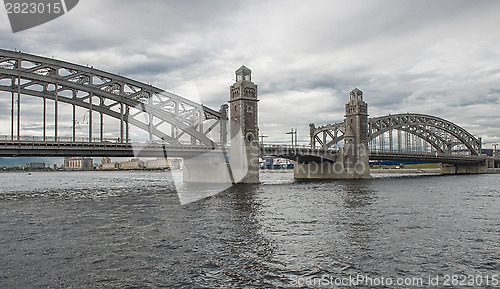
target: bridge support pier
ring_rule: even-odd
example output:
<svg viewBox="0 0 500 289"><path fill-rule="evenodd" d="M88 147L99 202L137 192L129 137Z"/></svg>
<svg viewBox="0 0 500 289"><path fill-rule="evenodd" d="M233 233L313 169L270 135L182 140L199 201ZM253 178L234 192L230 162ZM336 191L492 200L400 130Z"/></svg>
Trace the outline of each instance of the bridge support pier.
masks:
<svg viewBox="0 0 500 289"><path fill-rule="evenodd" d="M441 174L445 175L462 174L482 174L487 173L488 169L488 165L486 164L442 164L441 169Z"/></svg>
<svg viewBox="0 0 500 289"><path fill-rule="evenodd" d="M303 163L295 162L294 169L294 178L298 180L319 179L364 179L371 178L368 160L369 156L367 147L358 148L356 159L346 158L346 150L351 149L348 145L347 148L341 148L335 162L327 161L316 163L317 162Z"/></svg>
<svg viewBox="0 0 500 289"><path fill-rule="evenodd" d="M204 155L188 159L184 159L183 174L183 181L189 183L219 183L217 184L226 183L230 184L232 183L230 171L228 168L228 164L222 159L209 156L202 156Z"/></svg>
<svg viewBox="0 0 500 289"><path fill-rule="evenodd" d="M235 157L238 153L241 154L250 153L247 151L241 151L239 146L231 147L231 151L214 151L202 154L192 158L188 158L184 159L183 174L183 181L187 183L204 183L217 184L228 187L236 183L256 183L258 180L258 174L255 174L255 169L258 169L258 163L253 163L251 159L239 159ZM249 167L254 168L252 171Z"/></svg>

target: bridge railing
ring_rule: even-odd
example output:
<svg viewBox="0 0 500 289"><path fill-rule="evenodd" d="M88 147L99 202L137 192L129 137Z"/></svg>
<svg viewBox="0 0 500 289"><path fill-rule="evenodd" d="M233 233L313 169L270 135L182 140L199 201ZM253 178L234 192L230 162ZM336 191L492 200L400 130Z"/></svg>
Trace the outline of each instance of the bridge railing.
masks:
<svg viewBox="0 0 500 289"><path fill-rule="evenodd" d="M391 150L386 148L372 147L369 148L370 153L380 153L391 154L408 155L412 155L435 156L469 156L471 155L469 151L462 151L458 150L456 151L454 150L450 152L441 152L434 150L427 150L429 151L421 150L399 150L395 149Z"/></svg>
<svg viewBox="0 0 500 289"><path fill-rule="evenodd" d="M21 136L18 140L17 136L13 138L9 135L0 135L0 142L4 143L16 145L20 142L30 145L32 144L41 145L45 144L50 145L56 144L67 145L69 144L79 146L77 145L108 146L116 146L121 147L134 146L138 149L151 146L165 146L171 149L193 149L197 150L202 149L209 150L213 149L204 145L193 145L190 141L183 142L179 145L174 145L158 140L148 141L150 140L133 140L128 143L124 143L116 138L93 138L90 143L89 138L81 137L74 138L72 137L58 137L57 139L54 137L32 136ZM216 147L220 149L220 146ZM225 145L224 148L228 148Z"/></svg>
<svg viewBox="0 0 500 289"><path fill-rule="evenodd" d="M265 147L272 147L289 148L312 148L308 145L296 145L278 144L260 144L260 146Z"/></svg>
<svg viewBox="0 0 500 289"><path fill-rule="evenodd" d="M11 141L34 142L58 142L79 143L100 142L117 143L121 143L119 138L92 138L91 140L87 137L59 137L55 138L55 137L31 136L27 136L13 137L9 135L0 135L0 141Z"/></svg>
<svg viewBox="0 0 500 289"><path fill-rule="evenodd" d="M319 151L325 150L321 147L313 148L309 145L296 145L276 144L260 144L260 147L268 149L266 148L274 149L272 148L281 149L303 149ZM327 151L338 151L339 149L340 148L331 147L333 148L328 148Z"/></svg>

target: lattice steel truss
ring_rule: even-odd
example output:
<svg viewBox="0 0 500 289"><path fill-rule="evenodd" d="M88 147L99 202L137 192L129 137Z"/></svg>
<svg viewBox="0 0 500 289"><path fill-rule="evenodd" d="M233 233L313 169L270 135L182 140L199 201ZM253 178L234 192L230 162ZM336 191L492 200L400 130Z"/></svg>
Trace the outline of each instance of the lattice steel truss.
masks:
<svg viewBox="0 0 500 289"><path fill-rule="evenodd" d="M106 115L119 120L120 142L129 142L129 124L147 132L151 142L154 136L172 145L181 145L180 138L184 136L190 136L190 145L216 146L227 143L227 105L223 105L218 112L202 105L150 85L111 73L71 63L24 53L5 50L0 50L0 91L11 92L13 101L12 116L14 119L14 96L27 95L44 98L44 108L48 99L56 103L61 102L73 105L73 140L75 136L75 106L89 110L91 119L94 112L99 113L101 118L101 140L103 133L102 116ZM89 142L93 139L92 119L89 123ZM210 137L217 127L219 131L215 137ZM20 121L18 121L17 138L20 133ZM44 111L44 139L45 137L45 109ZM57 140L57 114L55 135ZM12 124L12 134L14 138L15 131ZM164 125L168 124L168 132Z"/></svg>
<svg viewBox="0 0 500 289"><path fill-rule="evenodd" d="M461 127L451 122L438 117L420 114L407 114L398 114L379 117L369 119L368 124L368 141L371 142L385 133L394 130L402 131L415 136L421 139L432 146L438 152L445 154L451 154L452 148L458 145L465 146L471 155L481 155L481 138L477 138ZM317 144L327 150L332 147L344 138L345 126L343 122L317 127L313 124L310 125L311 146L315 148ZM390 147L393 147L392 132L389 137ZM401 137L398 133L397 143L401 145ZM380 142L385 146L383 138ZM410 140L406 140L408 147Z"/></svg>

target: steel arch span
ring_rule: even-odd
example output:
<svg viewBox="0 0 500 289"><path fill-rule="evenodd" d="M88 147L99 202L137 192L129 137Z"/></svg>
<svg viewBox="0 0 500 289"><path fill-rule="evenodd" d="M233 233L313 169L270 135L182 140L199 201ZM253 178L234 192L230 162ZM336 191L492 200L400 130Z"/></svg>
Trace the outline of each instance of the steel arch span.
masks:
<svg viewBox="0 0 500 289"><path fill-rule="evenodd" d="M368 136L367 140L371 142L385 133L394 130L398 130L415 136L423 140L431 146L438 152L446 154L451 154L452 148L458 145L465 146L471 155L481 155L481 138L476 137L463 128L452 122L435 116L420 114L407 114L397 114L371 118L368 121ZM344 138L345 125L343 122L317 127L313 124L310 124L310 135L312 147L320 146L327 149L332 147Z"/></svg>
<svg viewBox="0 0 500 289"><path fill-rule="evenodd" d="M181 145L180 137L190 137L191 144L197 144L212 147L227 143L227 105L223 105L218 112L205 106L168 92L156 87L115 74L76 64L54 59L18 52L0 49L0 91L12 93L12 120L14 116L14 95L26 95L43 98L44 104L44 140L45 138L45 106L47 100L69 104L73 106L73 139L75 139L75 107L79 107L90 111L89 118L94 112L100 114L101 120L101 140L103 132L102 119L103 115L119 120L120 142L129 142L129 124L147 132L151 141L156 137L172 145ZM92 140L92 121L89 121L89 139ZM218 126L219 130L216 137L210 137ZM14 127L12 123L12 133L14 136ZM57 140L57 123L55 136Z"/></svg>

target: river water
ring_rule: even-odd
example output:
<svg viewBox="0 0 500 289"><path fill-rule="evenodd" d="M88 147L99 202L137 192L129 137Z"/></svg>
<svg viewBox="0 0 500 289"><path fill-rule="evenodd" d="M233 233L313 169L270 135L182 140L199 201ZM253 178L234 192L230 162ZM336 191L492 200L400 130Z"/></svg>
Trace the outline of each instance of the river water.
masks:
<svg viewBox="0 0 500 289"><path fill-rule="evenodd" d="M292 174L282 173L261 174L262 185L238 185L210 198L180 206L171 175L161 172L51 172L47 173L0 173L0 288L315 288L360 288L445 287L447 281L456 288L500 288L500 175L418 176L379 175L369 181L327 181L294 183Z"/></svg>

